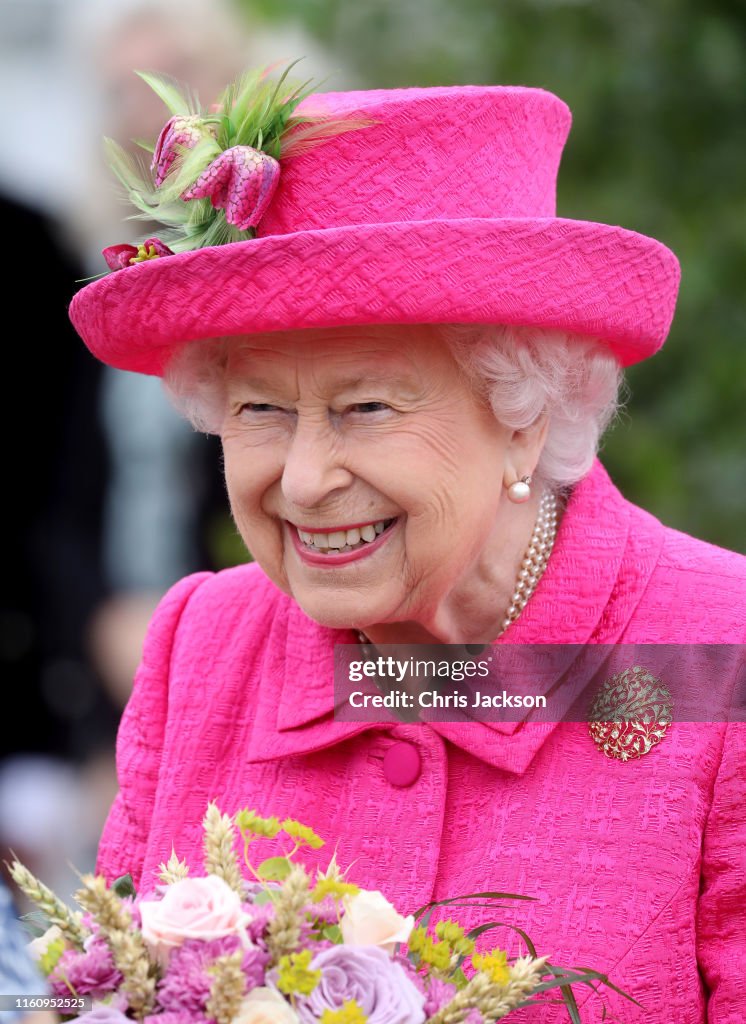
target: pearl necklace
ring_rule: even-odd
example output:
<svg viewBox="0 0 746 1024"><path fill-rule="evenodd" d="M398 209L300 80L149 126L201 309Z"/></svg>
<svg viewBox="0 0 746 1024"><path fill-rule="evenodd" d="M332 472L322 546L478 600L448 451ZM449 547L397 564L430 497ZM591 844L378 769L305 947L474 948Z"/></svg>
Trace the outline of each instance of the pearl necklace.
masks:
<svg viewBox="0 0 746 1024"><path fill-rule="evenodd" d="M498 637L518 618L534 591L546 568L556 538L558 518L558 503L555 493L544 490L539 506L537 517L527 551L521 563L517 581ZM360 630L355 630L361 645L371 645L369 638Z"/></svg>
<svg viewBox="0 0 746 1024"><path fill-rule="evenodd" d="M546 568L556 538L558 514L558 505L556 495L549 491L544 491L539 506L537 518L526 554L522 561L514 591L499 635L503 633L518 617L529 600Z"/></svg>

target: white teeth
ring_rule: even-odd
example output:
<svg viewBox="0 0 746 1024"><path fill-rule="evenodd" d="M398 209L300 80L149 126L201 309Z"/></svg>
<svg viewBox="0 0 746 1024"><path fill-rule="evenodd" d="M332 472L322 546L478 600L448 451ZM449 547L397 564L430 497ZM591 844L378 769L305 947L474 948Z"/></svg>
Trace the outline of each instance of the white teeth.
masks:
<svg viewBox="0 0 746 1024"><path fill-rule="evenodd" d="M298 534L301 540L305 545L324 552L331 550L336 552L352 550L364 543L370 543L384 531L386 521L380 521L374 524L368 524L360 528L354 528L344 531L334 531L330 533L312 533L298 528Z"/></svg>

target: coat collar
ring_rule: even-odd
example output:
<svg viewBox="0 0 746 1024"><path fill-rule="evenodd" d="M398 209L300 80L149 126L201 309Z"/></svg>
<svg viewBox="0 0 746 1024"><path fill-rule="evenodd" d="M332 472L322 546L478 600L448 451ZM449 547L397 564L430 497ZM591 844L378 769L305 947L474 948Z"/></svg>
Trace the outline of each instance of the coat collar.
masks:
<svg viewBox="0 0 746 1024"><path fill-rule="evenodd" d="M545 573L520 617L496 644L611 644L620 641L630 616L648 582L662 545L662 526L652 517L628 503L614 486L602 465L597 460L589 474L572 490ZM392 723L334 721L334 644L356 642L353 631L328 629L312 622L290 598L284 598L281 614L275 616L267 642L258 702L248 761L258 762L325 749L370 729L389 730ZM429 729L488 764L521 775L558 724L549 722L466 722L431 722L418 724L416 728Z"/></svg>

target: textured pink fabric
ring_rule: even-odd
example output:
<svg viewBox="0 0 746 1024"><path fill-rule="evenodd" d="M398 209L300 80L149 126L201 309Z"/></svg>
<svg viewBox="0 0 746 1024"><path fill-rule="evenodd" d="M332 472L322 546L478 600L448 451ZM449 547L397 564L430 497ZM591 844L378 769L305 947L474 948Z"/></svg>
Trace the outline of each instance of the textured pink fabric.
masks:
<svg viewBox="0 0 746 1024"><path fill-rule="evenodd" d="M159 375L173 350L188 340L263 331L375 323L488 322L558 327L606 340L625 366L653 354L665 340L672 318L680 276L677 258L661 243L624 228L556 217L556 176L571 117L564 102L544 90L512 87L455 87L324 94L308 97L305 108L369 121L365 127L338 135L310 151L281 161L280 183L253 240L199 250L129 266L83 288L73 299L69 316L95 356L121 368Z"/></svg>
<svg viewBox="0 0 746 1024"><path fill-rule="evenodd" d="M172 850L200 865L201 816L210 797L229 813L242 806L297 817L330 839L339 838L338 859L362 885L379 888L406 912L433 898L495 888L537 897L501 918L521 924L555 962L601 968L645 1006L642 1010L614 995L577 988L584 1021L600 1023L605 1006L623 1024L742 1024L746 1018L746 819L746 725L739 723L674 723L663 741L639 760L625 763L607 758L594 746L585 724L458 723L372 724L331 720L333 644L353 641L352 633L321 628L270 583L255 564L215 574L199 573L174 585L156 612L117 742L120 789L101 840L98 868L110 878L129 870L143 891L153 886L158 865ZM624 500L599 464L573 491L547 571L521 617L500 643L742 643L746 641L746 559L665 528L655 518ZM416 746L423 770L410 787L393 786L383 769L386 753L398 742ZM484 945L501 944L511 955L523 950L516 935L504 928L482 936ZM546 1024L566 1019L560 1006L517 1015L516 1020ZM463 919L475 924L482 916L459 911ZM314 859L323 865L332 851L325 848ZM267 842L255 861L275 851Z"/></svg>

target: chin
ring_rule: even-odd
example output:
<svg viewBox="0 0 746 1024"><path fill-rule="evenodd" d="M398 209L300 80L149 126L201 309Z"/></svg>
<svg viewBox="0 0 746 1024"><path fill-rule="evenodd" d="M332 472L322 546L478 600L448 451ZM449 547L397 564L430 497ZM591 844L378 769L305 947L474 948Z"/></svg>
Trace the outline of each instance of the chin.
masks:
<svg viewBox="0 0 746 1024"><path fill-rule="evenodd" d="M291 595L309 618L323 626L334 629L355 629L359 623L381 622L383 618L369 601L358 601L333 592L326 594L307 594L296 592Z"/></svg>

